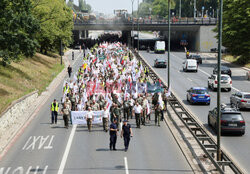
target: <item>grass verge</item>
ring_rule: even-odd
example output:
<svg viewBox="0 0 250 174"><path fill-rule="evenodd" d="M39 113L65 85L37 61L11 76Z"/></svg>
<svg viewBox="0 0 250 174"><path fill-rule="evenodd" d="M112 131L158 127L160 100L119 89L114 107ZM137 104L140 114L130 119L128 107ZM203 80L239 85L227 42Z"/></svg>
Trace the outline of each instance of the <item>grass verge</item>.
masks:
<svg viewBox="0 0 250 174"><path fill-rule="evenodd" d="M243 59L239 56L236 57L228 54L226 54L222 56L222 59L226 61L230 62L237 65L243 66L249 68L250 68L250 64L249 59L248 57L248 62L244 60L244 61L241 60ZM246 62L248 63L245 63Z"/></svg>
<svg viewBox="0 0 250 174"><path fill-rule="evenodd" d="M46 89L46 88L50 83L63 69L65 65L60 65L60 56L55 56L51 57L36 53L35 57L30 58L26 58L18 62L13 62L9 65L8 63L6 67L0 66L0 112L1 113L14 101L23 96L35 90L39 90L39 94Z"/></svg>

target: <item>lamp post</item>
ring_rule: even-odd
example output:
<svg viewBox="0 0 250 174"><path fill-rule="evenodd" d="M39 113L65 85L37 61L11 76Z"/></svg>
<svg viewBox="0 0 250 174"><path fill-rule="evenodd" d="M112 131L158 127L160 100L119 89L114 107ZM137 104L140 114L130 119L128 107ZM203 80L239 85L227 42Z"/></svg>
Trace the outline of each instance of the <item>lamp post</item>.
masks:
<svg viewBox="0 0 250 174"><path fill-rule="evenodd" d="M181 19L181 0L179 2L179 19Z"/></svg>
<svg viewBox="0 0 250 174"><path fill-rule="evenodd" d="M221 93L221 55L222 37L222 22L223 4L223 0L220 0L219 18L218 33L219 37L218 44L218 61L217 79L218 83L217 90L217 161L221 161L221 149L220 145L221 131L221 99L220 101Z"/></svg>
<svg viewBox="0 0 250 174"><path fill-rule="evenodd" d="M134 21L133 12L133 8L134 0L131 0L132 6L132 14L131 12L132 16L132 35L131 40L132 44L132 48L134 48Z"/></svg>
<svg viewBox="0 0 250 174"><path fill-rule="evenodd" d="M168 88L170 88L170 0L168 0L168 69L167 67L168 71Z"/></svg>
<svg viewBox="0 0 250 174"><path fill-rule="evenodd" d="M196 18L196 0L194 0L194 18Z"/></svg>
<svg viewBox="0 0 250 174"><path fill-rule="evenodd" d="M138 4L137 15L137 48L139 54L139 0L138 0Z"/></svg>

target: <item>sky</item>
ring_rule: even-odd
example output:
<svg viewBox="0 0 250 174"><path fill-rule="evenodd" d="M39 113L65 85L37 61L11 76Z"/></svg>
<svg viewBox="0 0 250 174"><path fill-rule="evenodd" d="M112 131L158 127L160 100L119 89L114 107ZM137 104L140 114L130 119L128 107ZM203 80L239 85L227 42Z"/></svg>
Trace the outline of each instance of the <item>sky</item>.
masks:
<svg viewBox="0 0 250 174"><path fill-rule="evenodd" d="M93 10L94 11L103 12L101 13L109 14L113 14L113 10L116 9L124 9L128 10L129 14L130 12L131 14L132 4L131 0L86 0L86 3L90 4ZM137 0L134 0L134 11L137 7ZM74 0L74 3L78 5L78 0ZM143 0L139 0L140 3Z"/></svg>

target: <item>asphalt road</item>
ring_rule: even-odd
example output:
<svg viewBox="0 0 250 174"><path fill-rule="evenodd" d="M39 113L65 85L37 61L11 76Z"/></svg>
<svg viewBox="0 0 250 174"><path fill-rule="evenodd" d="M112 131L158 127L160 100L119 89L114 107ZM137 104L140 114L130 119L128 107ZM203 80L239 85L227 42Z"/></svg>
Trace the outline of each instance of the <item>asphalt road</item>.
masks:
<svg viewBox="0 0 250 174"><path fill-rule="evenodd" d="M125 174L153 173L157 174L162 173L174 174L193 173L189 165L167 127L162 121L161 127L155 127L153 123L149 126L142 127L142 129L135 129L135 119L130 121L134 134L128 152L124 152L123 141L119 136L117 146L118 151L109 151L109 134L102 131L102 127L95 125L92 132L88 132L86 126L78 126L74 128L65 129L63 123L62 117L59 115L59 120L57 125L50 125L50 105L54 98L60 100L62 93L62 82L56 91L42 107L36 116L10 149L0 162L0 174L49 173L54 174L58 173L79 174L87 173L86 174L97 173L108 174L127 173ZM80 59L79 52L76 50L75 55L78 59L73 67L74 72L80 64Z"/></svg>
<svg viewBox="0 0 250 174"><path fill-rule="evenodd" d="M215 136L214 132L207 124L207 119L208 111L216 107L217 96L217 92L210 91L211 98L211 102L210 106L206 105L190 105L186 100L186 91L191 87L207 87L207 80L210 75L216 63L215 58L207 57L203 59L203 64L199 66L198 72L182 72L182 64L185 59L185 52L172 52L170 58L170 62L171 68L170 72L171 80L171 88L175 93L183 102L187 106L191 112L197 116L203 123L208 130ZM250 159L250 153L249 149L250 145L250 126L250 111L241 111L244 118L246 122L246 132L244 136L222 136L222 145L238 162L246 171L250 171L250 167L249 163ZM221 99L222 103L230 104L230 95L237 90L250 92L250 81L245 80L246 71L241 68L237 67L233 67L229 64L225 63L221 63L224 65L231 66L232 74L232 82L233 88L231 92L221 92ZM152 52L148 53L145 51L140 51L140 54L147 60L149 64L153 66L154 59L158 58L162 58L167 60L167 52L164 54L155 54ZM167 81L167 69L154 68L161 77Z"/></svg>

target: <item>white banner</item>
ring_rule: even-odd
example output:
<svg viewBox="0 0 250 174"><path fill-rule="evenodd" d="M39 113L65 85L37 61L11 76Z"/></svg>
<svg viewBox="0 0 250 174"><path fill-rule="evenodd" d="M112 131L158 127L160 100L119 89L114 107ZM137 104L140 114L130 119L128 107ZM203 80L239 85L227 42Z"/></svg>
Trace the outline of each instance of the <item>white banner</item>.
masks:
<svg viewBox="0 0 250 174"><path fill-rule="evenodd" d="M77 124L86 125L87 123L87 119L86 114L87 116L88 111L73 111L71 112L72 124ZM105 111L93 111L92 110L93 114L92 124L98 124L102 123L103 112Z"/></svg>

